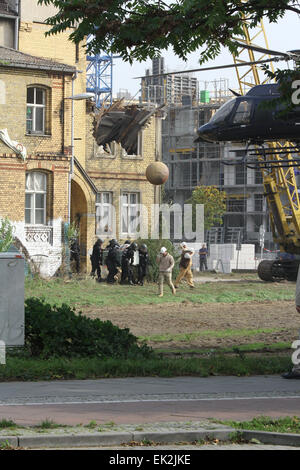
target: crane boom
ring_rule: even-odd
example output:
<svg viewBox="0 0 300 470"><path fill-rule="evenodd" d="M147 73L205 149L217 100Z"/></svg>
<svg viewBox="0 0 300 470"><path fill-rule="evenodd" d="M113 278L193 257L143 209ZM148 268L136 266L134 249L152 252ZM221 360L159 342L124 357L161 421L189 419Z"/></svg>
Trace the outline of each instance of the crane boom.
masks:
<svg viewBox="0 0 300 470"><path fill-rule="evenodd" d="M290 151L291 148L297 150L291 142L267 142L268 147L263 146L261 150L257 152L257 165L259 166L263 176L264 194L266 198L269 210L271 227L273 235L274 241L280 245L281 251L296 254L300 254L300 210L299 197L295 173L295 162ZM245 94L245 89L257 85L265 84L267 80L262 77L263 70L256 64L253 64L247 68L245 72L240 72L240 67L236 67L236 71L241 94ZM264 49L268 49L268 43L263 21L255 31L250 29L245 17L245 21L243 26L244 38L237 38L239 42L248 46L260 46L254 42L262 39ZM238 49L238 53L233 57L236 64L249 61L252 62L265 59L267 53L263 53L258 59L255 55L254 51L241 45ZM275 71L272 63L271 63L271 71ZM283 277L281 268L280 267L281 277ZM247 55L247 60L243 57ZM295 273L293 268L293 277ZM283 165L282 160L285 161Z"/></svg>

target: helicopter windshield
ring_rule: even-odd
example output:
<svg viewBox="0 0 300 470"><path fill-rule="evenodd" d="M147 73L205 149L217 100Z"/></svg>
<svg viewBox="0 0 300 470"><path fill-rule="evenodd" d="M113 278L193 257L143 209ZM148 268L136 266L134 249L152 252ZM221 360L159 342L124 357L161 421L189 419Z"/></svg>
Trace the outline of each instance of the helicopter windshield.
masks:
<svg viewBox="0 0 300 470"><path fill-rule="evenodd" d="M252 108L252 104L250 101L244 100L246 101L241 101L238 106L233 118L233 123L236 124L245 124L250 122L251 112Z"/></svg>
<svg viewBox="0 0 300 470"><path fill-rule="evenodd" d="M236 100L234 99L232 99L221 106L213 116L210 120L209 122L218 123L216 122L224 121L226 117L230 114L235 104Z"/></svg>

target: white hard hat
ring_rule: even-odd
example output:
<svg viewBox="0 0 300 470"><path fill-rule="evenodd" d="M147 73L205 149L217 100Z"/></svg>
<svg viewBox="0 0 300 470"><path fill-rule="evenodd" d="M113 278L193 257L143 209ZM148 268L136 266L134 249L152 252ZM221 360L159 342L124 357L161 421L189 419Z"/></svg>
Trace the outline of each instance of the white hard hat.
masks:
<svg viewBox="0 0 300 470"><path fill-rule="evenodd" d="M160 250L161 255L162 254L167 252L167 249L164 247L163 246Z"/></svg>
<svg viewBox="0 0 300 470"><path fill-rule="evenodd" d="M187 246L186 242L182 242L180 245L181 248L183 248Z"/></svg>

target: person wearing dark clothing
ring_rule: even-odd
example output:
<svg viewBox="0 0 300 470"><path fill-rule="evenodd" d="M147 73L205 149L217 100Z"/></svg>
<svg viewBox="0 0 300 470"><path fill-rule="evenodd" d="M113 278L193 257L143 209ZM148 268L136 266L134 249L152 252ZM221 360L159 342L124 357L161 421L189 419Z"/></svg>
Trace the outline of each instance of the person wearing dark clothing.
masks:
<svg viewBox="0 0 300 470"><path fill-rule="evenodd" d="M103 263L103 251L102 247L103 241L99 238L94 245L93 248L92 254L90 257L91 263L92 265L91 276L95 277L95 272L97 272L97 281L101 282L102 281L101 276L101 266Z"/></svg>
<svg viewBox="0 0 300 470"><path fill-rule="evenodd" d="M118 272L118 267L120 267L119 257L118 253L120 248L118 242L114 239L110 241L108 248L108 253L106 259L106 263L108 271L107 282L110 283L114 283L116 282L115 277Z"/></svg>
<svg viewBox="0 0 300 470"><path fill-rule="evenodd" d="M207 264L207 257L208 251L204 243L199 251L200 265L200 271L203 271L208 269Z"/></svg>
<svg viewBox="0 0 300 470"><path fill-rule="evenodd" d="M71 263L73 260L75 263L76 268L76 272L79 273L80 271L80 246L77 238L73 238L71 243L70 250L70 259Z"/></svg>
<svg viewBox="0 0 300 470"><path fill-rule="evenodd" d="M133 272L132 267L134 260L134 254L138 247L136 243L131 243L130 247L125 248L122 254L122 259L121 263L122 271L121 282L122 284L126 283L127 279L129 284L132 285L134 284L133 279Z"/></svg>
<svg viewBox="0 0 300 470"><path fill-rule="evenodd" d="M137 283L143 287L144 279L146 277L148 262L149 264L149 258L147 246L143 243L139 248L139 252L138 250L139 255L138 274L138 279Z"/></svg>

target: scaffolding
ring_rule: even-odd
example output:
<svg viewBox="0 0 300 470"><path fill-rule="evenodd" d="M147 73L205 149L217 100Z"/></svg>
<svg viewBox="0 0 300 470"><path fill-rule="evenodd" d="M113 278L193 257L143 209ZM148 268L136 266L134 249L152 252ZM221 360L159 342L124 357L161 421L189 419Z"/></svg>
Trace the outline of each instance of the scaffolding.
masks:
<svg viewBox="0 0 300 470"><path fill-rule="evenodd" d="M209 120L213 113L222 103L221 99L207 103L200 103L196 106L169 105L167 109L167 116L163 123L162 138L163 144L163 161L168 165L170 174L165 187L166 202L184 204L197 185L214 185L227 193L226 210L222 227L215 227L206 234L208 243L250 243L256 245L256 251L260 253L259 238L259 231L262 226L265 230L265 240L267 248L275 251L269 220L262 181L262 174L259 168L248 168L245 160L246 150L235 145L200 142L194 143L197 128Z"/></svg>
<svg viewBox="0 0 300 470"><path fill-rule="evenodd" d="M272 236L266 204L263 196L264 192L261 169L246 168L245 159L245 148L239 148L233 145L203 142L195 143L197 129L202 125L208 122L218 108L233 96L229 88L229 82L227 78L222 78L199 82L193 77L188 78L187 74L179 75L150 76L149 69L142 83L142 100L149 103L167 103L166 117L162 125L162 150L163 160L169 168L169 178L165 185L165 202L176 203L182 206L191 196L192 191L199 185L214 186L226 192L227 196L225 213L222 227L214 227L207 234L207 242L212 243L250 243L256 245L256 251L260 252L259 239L259 232L262 226L265 230L265 239L269 250L275 249ZM152 75L166 73L164 61L162 57L152 62ZM198 90L195 96L191 90Z"/></svg>

